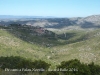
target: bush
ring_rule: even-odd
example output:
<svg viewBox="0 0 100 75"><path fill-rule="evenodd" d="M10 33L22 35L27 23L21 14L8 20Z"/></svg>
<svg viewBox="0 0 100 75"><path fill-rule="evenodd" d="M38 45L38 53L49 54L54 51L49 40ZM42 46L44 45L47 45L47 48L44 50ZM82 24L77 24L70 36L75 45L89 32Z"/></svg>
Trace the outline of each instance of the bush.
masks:
<svg viewBox="0 0 100 75"><path fill-rule="evenodd" d="M31 68L39 69L43 68L44 69L48 69L50 65L51 64L46 63L45 61L39 60L32 61L18 56L11 56L9 57L0 57L1 70L2 69L8 68L11 69L20 69L24 68L33 69Z"/></svg>
<svg viewBox="0 0 100 75"><path fill-rule="evenodd" d="M68 71L61 71L65 74L63 75L91 75L91 72L88 65L81 63L79 60L75 59L73 60L65 61L61 62L61 65L58 65L57 68L66 69Z"/></svg>
<svg viewBox="0 0 100 75"><path fill-rule="evenodd" d="M49 64L44 61L40 60L36 60L34 61L30 60L17 56L12 56L8 57L0 57L0 69L1 67L0 72L6 68L13 69L19 69L23 68L27 69L26 68L30 69L34 68L34 70L38 69L39 70L40 68L40 71L35 72L41 75L100 75L100 67L99 65L95 65L93 62L89 64L84 64L79 61L80 60L75 59L67 61L63 61L62 60L61 65L57 65L57 71L49 71L48 70L50 66L50 64ZM13 72L16 73L18 74L16 75L21 74L25 74L30 72ZM41 69L44 69L44 71L41 71ZM46 69L47 71L45 71ZM13 73L12 71L11 73Z"/></svg>
<svg viewBox="0 0 100 75"><path fill-rule="evenodd" d="M89 64L88 65L91 72L91 75L100 75L100 66L99 65L95 65L93 62Z"/></svg>

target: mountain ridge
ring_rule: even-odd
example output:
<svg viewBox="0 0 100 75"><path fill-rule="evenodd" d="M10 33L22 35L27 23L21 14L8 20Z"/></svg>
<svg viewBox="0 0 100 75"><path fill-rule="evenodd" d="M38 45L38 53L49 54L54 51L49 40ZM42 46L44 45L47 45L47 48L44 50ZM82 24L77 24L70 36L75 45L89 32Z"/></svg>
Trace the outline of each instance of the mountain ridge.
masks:
<svg viewBox="0 0 100 75"><path fill-rule="evenodd" d="M100 28L100 15L93 15L91 16L83 17L69 18L44 18L46 17L42 18L27 18L23 17L25 18L10 19L1 19L0 21L0 25L8 25L13 23L14 24L15 23L16 24L29 25L34 26L38 26L46 28L57 28L55 29L63 28L71 26L78 26L84 29L85 28Z"/></svg>

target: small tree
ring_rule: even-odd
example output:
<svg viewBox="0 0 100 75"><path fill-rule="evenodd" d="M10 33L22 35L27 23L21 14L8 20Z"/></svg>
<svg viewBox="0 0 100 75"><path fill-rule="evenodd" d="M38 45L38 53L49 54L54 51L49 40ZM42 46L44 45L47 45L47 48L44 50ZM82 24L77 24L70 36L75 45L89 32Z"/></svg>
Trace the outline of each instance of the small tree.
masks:
<svg viewBox="0 0 100 75"><path fill-rule="evenodd" d="M91 72L91 75L100 75L100 66L99 65L95 65L93 61L92 63L88 64L89 68Z"/></svg>
<svg viewBox="0 0 100 75"><path fill-rule="evenodd" d="M61 65L58 65L57 68L66 69L68 71L61 71L65 74L63 75L90 75L90 71L88 65L84 64L82 64L79 60L75 59L73 60L65 61L61 62Z"/></svg>

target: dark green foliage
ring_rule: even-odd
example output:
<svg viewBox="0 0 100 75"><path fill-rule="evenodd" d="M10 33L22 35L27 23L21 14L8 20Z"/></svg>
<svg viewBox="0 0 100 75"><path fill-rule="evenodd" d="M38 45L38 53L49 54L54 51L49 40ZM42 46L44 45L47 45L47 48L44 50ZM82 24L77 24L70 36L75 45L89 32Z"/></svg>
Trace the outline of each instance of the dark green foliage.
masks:
<svg viewBox="0 0 100 75"><path fill-rule="evenodd" d="M68 40L76 35L76 33L62 33L64 34L59 34L58 37L59 39Z"/></svg>
<svg viewBox="0 0 100 75"><path fill-rule="evenodd" d="M92 64L94 63L88 65L86 64L81 63L79 60L75 59L73 60L65 61L61 62L61 65L58 65L57 68L63 69L67 69L67 71L61 71L65 74L63 75L99 75L100 73L100 66L96 65Z"/></svg>
<svg viewBox="0 0 100 75"><path fill-rule="evenodd" d="M99 65L95 65L93 62L89 64L84 64L79 61L80 60L75 59L67 61L64 61L60 63L62 64L57 66L57 71L48 71L49 68L50 66L51 65L45 62L46 61L38 60L33 61L17 56L13 57L15 56L10 56L12 57L0 57L0 68L3 69L7 68L12 69L18 69L25 68L30 69L34 68L34 70L39 69L43 69L45 70L43 71L39 71L37 72L40 74L46 73L46 75L60 75L58 74L67 75L100 75L100 66ZM23 72L23 74L26 73L28 72ZM46 70L47 70L45 73L44 71Z"/></svg>
<svg viewBox="0 0 100 75"><path fill-rule="evenodd" d="M59 73L55 71L50 71L46 73L48 74L46 75L59 75Z"/></svg>
<svg viewBox="0 0 100 75"><path fill-rule="evenodd" d="M22 25L20 24L11 24L8 26L15 27L20 27Z"/></svg>
<svg viewBox="0 0 100 75"><path fill-rule="evenodd" d="M87 39L86 38L87 35L82 36L83 34L81 36L75 32L66 32L68 33L65 32L61 34L57 34L53 32L41 27L24 25L18 24L9 24L11 25L4 27L6 26L0 26L0 28L5 29L10 33L14 35L16 37L22 40L32 44L40 45L41 47L41 45L45 47L47 47L47 44L53 44L52 47L54 46L61 45L69 44L79 42ZM81 37L76 37L79 36ZM76 39L73 39L74 38Z"/></svg>
<svg viewBox="0 0 100 75"><path fill-rule="evenodd" d="M35 60L35 61L30 64L32 64L34 68L39 69L44 68L42 69L46 69L45 70L49 68L50 64L46 63L45 61L39 60Z"/></svg>
<svg viewBox="0 0 100 75"><path fill-rule="evenodd" d="M55 37L55 33L51 31L45 29L41 27L36 27L38 26L34 27L36 26L32 26L17 24L10 24L10 25L6 27L2 26L0 28L5 29L10 33L17 37L18 38L20 38L22 40L32 44L33 43L38 44L36 45L40 44L38 45L43 45L43 41L45 44L44 46L50 42L50 41L53 42L57 41L57 39Z"/></svg>
<svg viewBox="0 0 100 75"><path fill-rule="evenodd" d="M45 32L44 36L47 37L55 37L55 33L51 31L47 30L45 30Z"/></svg>
<svg viewBox="0 0 100 75"><path fill-rule="evenodd" d="M10 56L12 57L0 57L0 65L2 65L1 68L3 69L7 68L12 69L18 69L27 68L32 69L33 68L38 69L43 68L44 69L48 69L50 65L51 64L46 63L45 61L39 60L34 61L34 62L30 60L17 56L13 57L15 56Z"/></svg>
<svg viewBox="0 0 100 75"><path fill-rule="evenodd" d="M99 65L95 65L93 62L89 64L88 65L91 72L91 75L100 75L100 66Z"/></svg>
<svg viewBox="0 0 100 75"><path fill-rule="evenodd" d="M17 66L21 61L25 61L25 59L18 56L14 56L16 57L10 56L12 57L0 57L0 64L2 64L1 68L3 69L8 68L19 68Z"/></svg>

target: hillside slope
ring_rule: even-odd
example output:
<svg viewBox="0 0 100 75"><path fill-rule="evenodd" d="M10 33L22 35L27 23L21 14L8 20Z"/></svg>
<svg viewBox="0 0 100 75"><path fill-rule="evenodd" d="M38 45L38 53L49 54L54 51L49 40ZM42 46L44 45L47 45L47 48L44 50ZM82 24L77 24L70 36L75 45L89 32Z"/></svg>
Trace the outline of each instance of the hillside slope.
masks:
<svg viewBox="0 0 100 75"><path fill-rule="evenodd" d="M57 65L58 64L62 61L66 60L75 59L75 58L80 59L81 62L89 63L93 61L94 62L100 65L100 30L94 30L87 32L79 30L80 31L71 31L67 32L64 34L55 34L58 36L52 36L52 38L48 38L47 36L37 36L32 35L27 32L27 28L23 30L22 28L21 30L15 29L11 30L7 30L3 28L1 28L0 31L0 56L19 56L32 59L33 60L37 59L41 59L53 64L53 66ZM21 34L21 37L17 36ZM43 44L44 43L46 44Z"/></svg>

